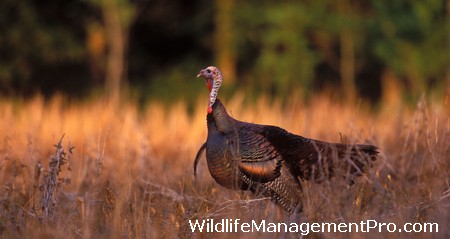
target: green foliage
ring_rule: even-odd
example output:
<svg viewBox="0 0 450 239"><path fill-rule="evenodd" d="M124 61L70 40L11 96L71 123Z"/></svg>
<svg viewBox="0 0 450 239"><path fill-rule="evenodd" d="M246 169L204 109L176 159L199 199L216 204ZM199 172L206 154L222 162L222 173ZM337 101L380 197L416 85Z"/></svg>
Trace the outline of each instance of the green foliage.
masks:
<svg viewBox="0 0 450 239"><path fill-rule="evenodd" d="M364 74L379 74L374 72L379 70L370 66L370 62L378 62L382 67L393 69L399 77L407 79L407 86L412 96L416 97L425 92L444 86L444 80L449 68L448 39L449 20L445 12L445 1L439 0L415 1L402 0L388 1L375 1L368 3L361 1L336 1L320 0L316 1L285 1L281 2L259 1L247 1L236 8L236 23L240 46L241 58L245 59L256 58L249 68L251 73L250 84L260 90L272 92L279 96L288 94L291 89L302 89L306 92L311 92L312 81L326 81L334 79L319 79L315 70L318 65L326 65L338 72L341 63L340 38L343 34L350 33L355 43L356 64L355 75ZM253 48L257 48L256 53L245 51ZM373 84L368 81L361 84ZM247 57L243 54L253 54Z"/></svg>
<svg viewBox="0 0 450 239"><path fill-rule="evenodd" d="M288 96L291 91L300 91L307 97L323 86L331 86L337 91L344 86L342 63L355 61L346 72L355 76L345 78L354 80L360 90L383 84L380 75L385 70L394 70L409 95L416 98L425 92L446 89L445 80L450 69L448 3L443 0L410 1L406 0L380 1L348 0L337 1L323 0L286 1L250 0L234 2L229 19L233 38L229 46L234 48L233 60L237 70L237 82L228 88L248 86L245 90L251 94L271 94L278 97ZM4 0L0 4L0 55L0 92L27 92L31 89L61 90L56 82L74 81L74 78L85 80L86 88L100 86L105 74L104 60L112 50L99 44L99 58L92 58L87 45L90 25L94 22L107 32L103 10L113 2L100 0L82 0L57 1L47 0L41 2ZM190 74L194 74L203 67L214 64L218 50L214 42L217 22L215 5L209 1L199 0L190 2L157 0L153 1L139 1L117 0L115 6L122 24L128 50L125 61L126 77L132 91L144 98L158 98L170 100L179 96L194 99L201 86L183 80ZM349 44L343 46L342 42L350 38ZM49 71L42 75L42 69ZM189 93L184 89L189 85ZM360 76L376 76L370 78ZM91 81L96 84L86 84Z"/></svg>
<svg viewBox="0 0 450 239"><path fill-rule="evenodd" d="M0 28L2 33L0 39L0 51L2 56L0 59L0 89L4 89L14 85L20 88L25 88L35 69L45 65L55 65L61 62L78 62L82 60L84 56L84 51L83 42L80 42L76 35L76 32L68 28L66 24L70 23L70 20L66 22L62 21L58 22L51 18L52 15L57 13L55 9L42 9L32 1L23 1L5 0L0 2ZM42 14L43 10L47 12L47 17ZM71 11L75 12L76 8Z"/></svg>
<svg viewBox="0 0 450 239"><path fill-rule="evenodd" d="M272 3L260 4L256 2L239 6L236 25L240 37L240 47L244 49L250 44L258 46L259 52L257 53L255 62L251 70L254 76L251 83L263 91L272 91L278 95L287 92L293 87L308 90L314 75L314 67L318 60L317 54L309 47L309 43L305 36L311 21L311 16L303 7L301 3Z"/></svg>
<svg viewBox="0 0 450 239"><path fill-rule="evenodd" d="M176 99L183 99L189 101L193 105L197 99L201 92L207 94L206 86L205 88L203 78L196 78L200 65L190 58L187 58L179 64L174 66L169 69L162 70L153 76L151 81L148 81L132 86L132 90L134 97L140 99L140 101L146 102L150 100L156 100L164 102L172 102Z"/></svg>
<svg viewBox="0 0 450 239"><path fill-rule="evenodd" d="M372 19L371 27L372 27L373 46L374 55L380 59L386 66L396 71L398 75L404 77L408 80L414 94L419 95L424 92L432 80L438 79L442 79L435 88L443 87L443 79L450 66L450 59L448 39L449 29L449 21L445 14L445 2L440 0L415 1L397 0L386 4L381 1L374 1L373 7L376 14Z"/></svg>

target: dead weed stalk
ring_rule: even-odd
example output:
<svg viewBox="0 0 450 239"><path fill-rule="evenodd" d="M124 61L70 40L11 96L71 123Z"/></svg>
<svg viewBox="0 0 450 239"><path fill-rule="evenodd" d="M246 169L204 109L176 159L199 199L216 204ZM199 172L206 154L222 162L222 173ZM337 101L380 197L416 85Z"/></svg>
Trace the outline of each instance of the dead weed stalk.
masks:
<svg viewBox="0 0 450 239"><path fill-rule="evenodd" d="M48 165L48 169L45 169L40 161L36 164L34 174L35 184L33 209L40 220L46 223L54 218L55 212L58 202L58 198L62 190L62 185L70 183L70 176L68 172L64 177L60 175L64 166L69 173L71 170L70 165L71 157L74 148L69 143L66 152L63 148L62 141L64 137L64 133L58 143L54 145L56 149Z"/></svg>

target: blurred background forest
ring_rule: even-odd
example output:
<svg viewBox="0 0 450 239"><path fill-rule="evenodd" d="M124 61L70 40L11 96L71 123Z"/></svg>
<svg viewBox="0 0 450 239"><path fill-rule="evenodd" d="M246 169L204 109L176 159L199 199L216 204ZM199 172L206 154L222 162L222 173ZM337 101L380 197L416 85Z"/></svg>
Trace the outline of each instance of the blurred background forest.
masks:
<svg viewBox="0 0 450 239"><path fill-rule="evenodd" d="M174 99L195 100L198 94L204 91L195 77L199 70L209 65L215 65L222 69L226 79L224 94L243 89L249 96L266 95L284 98L294 91L307 99L311 94L325 90L348 100L363 99L373 102L389 99L391 92L400 93L402 98L413 102L426 92L441 97L450 89L450 33L449 28L450 0L431 0L415 1L407 0L375 1L353 0L331 1L325 0L279 1L194 0L190 1L140 0L45 0L41 1L23 0L1 0L0 5L0 92L3 97L28 97L39 93L47 97L59 93L77 99L101 95L106 95L119 100L122 94L144 102L152 98L170 102Z"/></svg>

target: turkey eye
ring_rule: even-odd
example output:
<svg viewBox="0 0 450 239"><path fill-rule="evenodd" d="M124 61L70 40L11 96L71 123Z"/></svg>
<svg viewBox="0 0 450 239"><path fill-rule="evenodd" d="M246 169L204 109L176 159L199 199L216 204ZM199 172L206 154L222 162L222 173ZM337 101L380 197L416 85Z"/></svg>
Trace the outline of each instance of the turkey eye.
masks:
<svg viewBox="0 0 450 239"><path fill-rule="evenodd" d="M210 71L212 70L208 69L205 71L209 74L212 72Z"/></svg>

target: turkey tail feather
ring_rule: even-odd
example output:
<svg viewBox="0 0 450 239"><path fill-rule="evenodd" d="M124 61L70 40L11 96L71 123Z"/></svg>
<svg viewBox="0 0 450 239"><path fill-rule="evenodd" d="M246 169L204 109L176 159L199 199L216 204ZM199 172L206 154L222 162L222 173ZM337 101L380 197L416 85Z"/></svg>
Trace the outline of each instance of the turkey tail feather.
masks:
<svg viewBox="0 0 450 239"><path fill-rule="evenodd" d="M324 155L319 156L319 160L321 157L325 164L326 165L320 165L320 160L317 161L319 162L318 169L320 170L319 175L315 174L315 181L320 182L324 177L329 178L334 175L334 170L338 168L344 169L346 173L344 175L350 185L353 185L355 177L361 176L366 169L372 167L372 161L376 160L378 152L378 148L372 145L356 144L355 145L349 144L342 144L338 143L334 144L330 143L326 148L328 148Z"/></svg>
<svg viewBox="0 0 450 239"><path fill-rule="evenodd" d="M198 175L197 174L197 165L200 159L203 152L206 148L206 141L200 148L196 155L194 162L194 176Z"/></svg>

